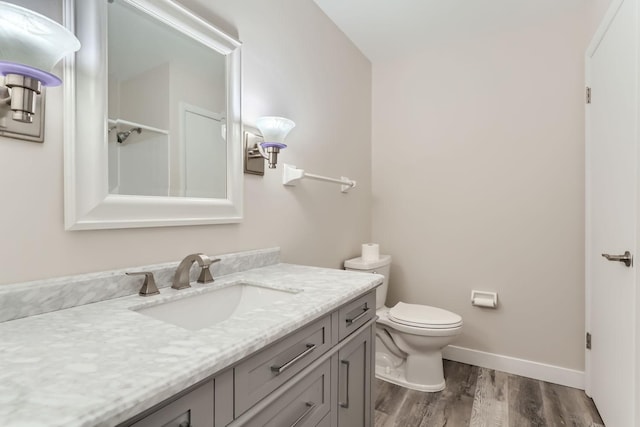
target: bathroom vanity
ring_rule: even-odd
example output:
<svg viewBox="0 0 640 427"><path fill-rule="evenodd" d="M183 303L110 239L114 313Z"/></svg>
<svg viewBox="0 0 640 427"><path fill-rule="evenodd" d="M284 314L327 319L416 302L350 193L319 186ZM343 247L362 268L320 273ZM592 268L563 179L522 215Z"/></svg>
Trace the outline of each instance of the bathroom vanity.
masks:
<svg viewBox="0 0 640 427"><path fill-rule="evenodd" d="M375 287L381 283L383 277L376 275L277 263L277 250L252 251L249 268L231 257L223 257L214 270L215 283L203 285L192 283L192 289L176 291L163 284L163 279L175 266L154 266L161 295L147 298L131 295L3 322L0 326L0 397L0 417L3 426L35 425L52 426L195 426L368 426L372 423L373 327L375 320ZM287 298L271 300L260 307L234 311L229 317L210 326L179 326L155 317L149 309L171 304L176 300L196 299L238 286L265 288L290 293ZM8 286L0 290L0 309L17 298L25 301L36 297L37 292L63 284L63 279L52 282ZM125 281L139 287L140 282L119 272L108 272L93 282ZM66 283L61 299L71 298L70 285ZM264 251L271 261L257 261Z"/></svg>
<svg viewBox="0 0 640 427"><path fill-rule="evenodd" d="M161 426L315 426L369 426L372 419L372 389L373 323L375 319L375 291L369 291L340 308L302 327L283 338L245 358L234 366L180 393L124 423L120 426L150 427Z"/></svg>

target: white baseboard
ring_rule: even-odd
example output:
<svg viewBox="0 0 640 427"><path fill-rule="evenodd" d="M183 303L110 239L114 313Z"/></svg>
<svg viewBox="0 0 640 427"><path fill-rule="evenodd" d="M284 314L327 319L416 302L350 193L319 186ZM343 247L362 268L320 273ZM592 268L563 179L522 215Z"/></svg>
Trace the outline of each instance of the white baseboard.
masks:
<svg viewBox="0 0 640 427"><path fill-rule="evenodd" d="M584 390L585 386L585 373L582 371L574 370L552 365L486 352L450 345L443 350L443 358L454 361L490 369L502 371L508 373Z"/></svg>

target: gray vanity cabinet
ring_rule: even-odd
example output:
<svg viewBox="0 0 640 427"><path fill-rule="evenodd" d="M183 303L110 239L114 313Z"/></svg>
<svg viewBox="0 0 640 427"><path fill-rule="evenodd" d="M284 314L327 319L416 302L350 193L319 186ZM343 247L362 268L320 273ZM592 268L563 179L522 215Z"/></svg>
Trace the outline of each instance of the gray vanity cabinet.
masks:
<svg viewBox="0 0 640 427"><path fill-rule="evenodd" d="M375 291L369 291L319 319L305 325L274 343L250 355L203 384L179 394L167 404L157 406L121 425L129 427L254 427L261 426L284 427L368 427L373 423L372 402L373 355L375 308Z"/></svg>
<svg viewBox="0 0 640 427"><path fill-rule="evenodd" d="M331 316L326 316L319 320L299 329L278 342L258 352L239 364L234 369L235 380L234 395L235 413L236 418L290 380L331 348Z"/></svg>
<svg viewBox="0 0 640 427"><path fill-rule="evenodd" d="M370 292L360 297L355 299L341 307L337 314L338 316L338 324L337 333L339 341L342 341L365 324L375 316L376 306L376 301L375 292Z"/></svg>
<svg viewBox="0 0 640 427"><path fill-rule="evenodd" d="M356 338L339 350L337 357L339 362L337 367L338 421L338 427L367 427L371 425L371 409L372 396L371 377L373 346L372 328L371 326L358 331Z"/></svg>
<svg viewBox="0 0 640 427"><path fill-rule="evenodd" d="M214 397L214 381L210 380L197 388L129 426L134 427L188 427L213 426L214 422L214 409L213 405Z"/></svg>
<svg viewBox="0 0 640 427"><path fill-rule="evenodd" d="M202 427L227 426L233 419L233 370L230 369L216 375L214 379L210 379L202 384L178 394L173 399L169 399L169 403L164 402L121 424L117 427Z"/></svg>
<svg viewBox="0 0 640 427"><path fill-rule="evenodd" d="M276 393L275 399L269 401L268 405L260 405L260 410L245 421L241 419L232 425L251 427L281 427L285 426L306 427L315 427L322 421L329 412L331 407L330 394L331 368L329 359L322 364L306 374L291 387L282 393Z"/></svg>

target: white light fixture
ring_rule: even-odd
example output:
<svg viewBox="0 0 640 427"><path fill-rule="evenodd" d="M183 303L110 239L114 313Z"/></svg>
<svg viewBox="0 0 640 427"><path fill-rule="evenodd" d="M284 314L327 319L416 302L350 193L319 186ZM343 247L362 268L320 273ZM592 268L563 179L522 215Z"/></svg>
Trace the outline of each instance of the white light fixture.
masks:
<svg viewBox="0 0 640 427"><path fill-rule="evenodd" d="M43 86L56 86L61 84L61 79L51 73L52 68L66 55L79 49L80 43L73 33L58 23L44 16L22 7L0 1L0 75L4 76L5 84L8 89L9 96L1 100L9 104L13 120L25 123L32 123L36 107L37 95L41 93Z"/></svg>
<svg viewBox="0 0 640 427"><path fill-rule="evenodd" d="M267 116L256 119L256 126L262 135L264 141L259 144L259 151L261 156L268 160L268 168L276 168L277 162L277 157L280 150L287 147L284 141L289 132L295 127L295 123L291 120L283 117Z"/></svg>

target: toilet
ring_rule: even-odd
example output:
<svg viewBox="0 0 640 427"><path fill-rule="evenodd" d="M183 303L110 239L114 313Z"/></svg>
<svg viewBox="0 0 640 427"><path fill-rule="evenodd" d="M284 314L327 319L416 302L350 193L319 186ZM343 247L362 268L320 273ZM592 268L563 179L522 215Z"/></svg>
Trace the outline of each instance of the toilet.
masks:
<svg viewBox="0 0 640 427"><path fill-rule="evenodd" d="M443 309L425 305L411 304L401 302L390 308L385 306L391 260L391 255L380 255L378 260L372 261L364 260L360 257L344 261L345 270L360 271L384 275L384 282L376 289L376 311L378 318L376 325L375 372L377 378L414 390L429 392L442 391L446 386L443 372L442 349L451 343L461 331L463 322L461 316Z"/></svg>

